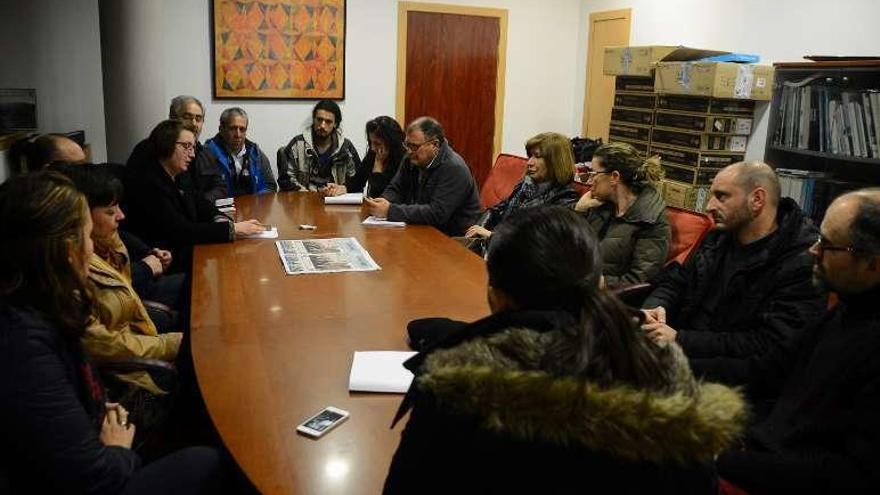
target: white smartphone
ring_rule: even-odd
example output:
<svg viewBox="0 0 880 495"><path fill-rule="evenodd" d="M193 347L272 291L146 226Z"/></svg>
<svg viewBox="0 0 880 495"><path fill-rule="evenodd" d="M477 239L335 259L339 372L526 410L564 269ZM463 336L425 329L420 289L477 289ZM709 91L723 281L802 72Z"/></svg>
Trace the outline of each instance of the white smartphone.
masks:
<svg viewBox="0 0 880 495"><path fill-rule="evenodd" d="M299 432L312 437L317 438L322 436L335 427L346 420L349 416L349 412L344 410L333 407L327 407L322 410L299 425L296 429Z"/></svg>

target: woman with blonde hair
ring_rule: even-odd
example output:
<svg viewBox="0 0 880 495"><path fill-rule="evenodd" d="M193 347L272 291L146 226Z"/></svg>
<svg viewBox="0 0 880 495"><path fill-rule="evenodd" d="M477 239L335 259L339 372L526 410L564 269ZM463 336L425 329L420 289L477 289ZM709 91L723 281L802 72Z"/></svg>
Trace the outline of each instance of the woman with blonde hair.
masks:
<svg viewBox="0 0 880 495"><path fill-rule="evenodd" d="M575 207L576 211L582 211L600 239L600 247L603 263L603 272L607 286L611 288L646 282L660 272L666 260L671 233L665 210L665 203L658 190L659 181L664 176L658 156L647 159L628 143L610 143L599 147L593 157L587 183L591 186L591 190L580 199Z"/></svg>
<svg viewBox="0 0 880 495"><path fill-rule="evenodd" d="M528 159L526 172L523 179L516 185L508 198L487 210L485 221L480 224L471 226L465 233L466 238L488 239L492 235L492 231L514 211L519 209L547 205L557 205L568 206L574 204L578 199L578 194L571 186L574 179L575 167L569 138L559 133L545 132L531 138L524 144Z"/></svg>

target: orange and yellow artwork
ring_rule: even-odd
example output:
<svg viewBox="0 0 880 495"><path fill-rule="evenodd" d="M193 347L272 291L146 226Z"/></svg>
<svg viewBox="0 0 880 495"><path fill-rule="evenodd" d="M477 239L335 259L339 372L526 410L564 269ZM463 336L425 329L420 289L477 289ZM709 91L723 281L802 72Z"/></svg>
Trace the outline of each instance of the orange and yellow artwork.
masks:
<svg viewBox="0 0 880 495"><path fill-rule="evenodd" d="M315 99L344 99L345 0L212 0L214 98Z"/></svg>

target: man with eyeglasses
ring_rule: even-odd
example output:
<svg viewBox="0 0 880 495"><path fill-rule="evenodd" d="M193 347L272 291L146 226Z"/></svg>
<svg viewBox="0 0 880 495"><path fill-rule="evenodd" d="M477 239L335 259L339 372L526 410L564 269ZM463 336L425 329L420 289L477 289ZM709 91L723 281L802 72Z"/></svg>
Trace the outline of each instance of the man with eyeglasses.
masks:
<svg viewBox="0 0 880 495"><path fill-rule="evenodd" d="M194 189L196 193L212 202L229 196L226 184L222 176L217 162L213 155L207 151L199 141L199 137L203 128L205 112L203 105L196 97L188 95L179 95L172 99L169 108L169 119L181 120L192 125L195 131L194 157L187 171L179 175L176 180L179 186ZM155 152L151 149L148 139L144 139L135 146L126 164L129 167L149 166L155 159Z"/></svg>
<svg viewBox="0 0 880 495"><path fill-rule="evenodd" d="M777 350L791 350L792 344L808 323L817 319L825 312L826 296L812 285L812 258L808 250L817 237L816 229L791 198L781 198L778 177L768 165L760 162L741 162L722 169L713 180L706 211L714 218L715 228L682 265L674 265L662 272L656 287L643 304L647 320L643 328L655 342L675 341L682 347L696 376L731 384L741 384L746 378L749 360L762 358Z"/></svg>
<svg viewBox="0 0 880 495"><path fill-rule="evenodd" d="M748 431L741 449L722 454L716 463L724 480L753 493L876 493L880 482L880 457L876 454L880 441L880 422L877 417L880 406L880 253L880 187L845 194L830 204L821 226L819 240L809 249L814 257L814 282L835 292L840 300L832 311L805 332L792 352L776 352L771 359L755 362L748 384L750 393L779 397L769 415Z"/></svg>
<svg viewBox="0 0 880 495"><path fill-rule="evenodd" d="M277 151L278 184L282 190L295 190L322 191L330 184L346 184L347 180L352 177L360 166L360 158L353 144L343 134L340 128L342 114L338 105L333 100L320 100L312 110L312 121L301 134L294 137L288 144Z"/></svg>
<svg viewBox="0 0 880 495"><path fill-rule="evenodd" d="M414 224L425 224L433 226L450 236L462 236L468 227L474 224L480 210L478 192L474 178L463 158L450 147L440 122L430 117L418 117L407 127L405 143L407 154L396 174L380 198L365 200L372 216Z"/></svg>
<svg viewBox="0 0 880 495"><path fill-rule="evenodd" d="M216 159L229 196L238 196L246 194L260 194L277 191L278 187L268 158L256 143L247 139L247 133L249 120L247 114L242 108L234 107L223 110L220 118L219 133L205 142L205 147Z"/></svg>

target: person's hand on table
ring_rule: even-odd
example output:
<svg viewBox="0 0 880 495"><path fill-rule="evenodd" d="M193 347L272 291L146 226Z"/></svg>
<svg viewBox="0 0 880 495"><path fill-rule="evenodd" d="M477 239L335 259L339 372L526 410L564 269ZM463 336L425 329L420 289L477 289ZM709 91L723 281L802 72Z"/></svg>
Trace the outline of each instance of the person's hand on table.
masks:
<svg viewBox="0 0 880 495"><path fill-rule="evenodd" d="M347 190L346 186L333 183L330 183L320 190L320 193L325 196L337 196L345 194Z"/></svg>
<svg viewBox="0 0 880 495"><path fill-rule="evenodd" d="M370 198L364 197L364 203L366 204L371 215L378 218L386 218L391 204L389 201L383 198Z"/></svg>
<svg viewBox="0 0 880 495"><path fill-rule="evenodd" d="M465 236L467 238L474 238L476 237L484 239L488 239L492 234L492 232L485 228L481 226L477 225L473 225L466 231Z"/></svg>
<svg viewBox="0 0 880 495"><path fill-rule="evenodd" d="M236 236L247 235L253 235L265 231L265 226L255 219L251 219L243 221L234 223L235 234Z"/></svg>

